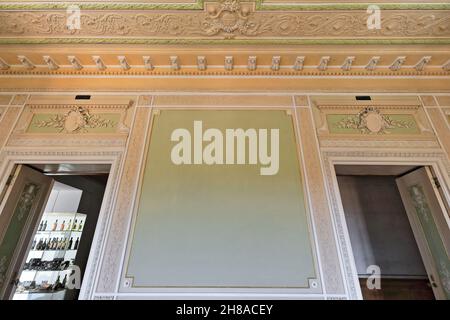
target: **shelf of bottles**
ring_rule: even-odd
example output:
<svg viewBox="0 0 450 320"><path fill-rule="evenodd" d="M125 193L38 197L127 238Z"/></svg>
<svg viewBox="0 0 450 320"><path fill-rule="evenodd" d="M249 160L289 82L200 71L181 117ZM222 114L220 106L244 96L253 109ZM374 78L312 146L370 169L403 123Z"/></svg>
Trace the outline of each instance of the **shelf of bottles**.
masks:
<svg viewBox="0 0 450 320"><path fill-rule="evenodd" d="M67 280L70 275L70 271L69 267L74 263L78 249L86 218L86 214L76 213L44 213L35 235L23 269L19 279L19 283L16 293L18 299L20 294L28 294L54 295L64 291Z"/></svg>

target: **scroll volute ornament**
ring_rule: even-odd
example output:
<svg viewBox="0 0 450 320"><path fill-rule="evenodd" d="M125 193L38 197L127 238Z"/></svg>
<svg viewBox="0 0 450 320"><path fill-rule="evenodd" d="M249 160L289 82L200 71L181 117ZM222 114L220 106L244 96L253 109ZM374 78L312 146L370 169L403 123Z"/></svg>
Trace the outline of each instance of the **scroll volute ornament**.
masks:
<svg viewBox="0 0 450 320"><path fill-rule="evenodd" d="M247 36L255 34L259 24L251 19L254 9L254 4L248 3L242 3L238 0L223 0L217 3L206 3L206 16L202 24L202 27L205 33L210 36L223 34L226 39L234 38L237 35L242 35Z"/></svg>

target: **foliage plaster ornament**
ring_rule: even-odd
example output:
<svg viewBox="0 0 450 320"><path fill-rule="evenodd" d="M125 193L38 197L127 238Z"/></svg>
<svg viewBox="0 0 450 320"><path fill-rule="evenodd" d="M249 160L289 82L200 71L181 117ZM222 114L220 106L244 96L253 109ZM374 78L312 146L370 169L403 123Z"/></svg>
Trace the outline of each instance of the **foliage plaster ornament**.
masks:
<svg viewBox="0 0 450 320"><path fill-rule="evenodd" d="M242 41L257 40L269 42L285 40L296 41L325 41L314 38L327 37L327 44L331 40L361 41L366 42L370 40L381 42L385 40L409 43L428 40L438 42L447 41L450 34L450 17L446 12L429 10L419 11L388 11L383 14L382 29L374 31L366 28L367 15L365 11L346 12L306 11L293 12L278 10L256 10L253 1L244 2L237 0L223 0L219 2L205 2L205 10L183 12L178 10L166 11L94 10L83 10L81 14L81 28L77 30L68 30L66 26L66 13L53 10L43 11L10 11L0 12L0 43L100 43L104 42L125 43L136 43L156 41L160 43L197 43L201 41L212 40L216 41L233 39Z"/></svg>
<svg viewBox="0 0 450 320"><path fill-rule="evenodd" d="M47 120L37 121L33 124L40 128L54 128L61 132L71 133L88 132L88 129L97 128L107 128L116 127L117 123L110 120L103 119L99 116L95 115L91 115L88 110L80 106L79 107L75 107L66 114L59 114L54 116Z"/></svg>
<svg viewBox="0 0 450 320"><path fill-rule="evenodd" d="M383 115L376 109L372 107L366 107L357 114L356 116L354 115L349 116L341 120L335 124L336 128L341 129L354 129L359 131L364 134L387 134L391 132L387 131L390 129L405 128L407 129L416 127L413 122L395 120L387 115Z"/></svg>
<svg viewBox="0 0 450 320"><path fill-rule="evenodd" d="M252 20L250 7L241 5L240 0L221 0L218 5L210 5L207 10L207 15L202 24L202 27L206 34L210 36L214 35L223 34L225 38L234 38L236 34L243 35L256 35L258 24Z"/></svg>

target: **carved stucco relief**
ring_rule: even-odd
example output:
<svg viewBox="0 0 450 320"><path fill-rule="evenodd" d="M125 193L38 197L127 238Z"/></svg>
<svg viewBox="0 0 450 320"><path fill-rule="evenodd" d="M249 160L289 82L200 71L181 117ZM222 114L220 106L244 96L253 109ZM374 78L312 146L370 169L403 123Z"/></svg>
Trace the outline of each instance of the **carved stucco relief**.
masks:
<svg viewBox="0 0 450 320"><path fill-rule="evenodd" d="M115 290L120 273L120 268L121 254L126 243L128 222L131 217L133 198L129 196L135 194L138 187L139 175L142 158L141 158L145 148L141 147L145 144L146 137L145 133L150 121L151 108L136 108L135 121L131 135L126 156L119 187L110 229L105 250L96 292L103 292L110 293L115 292Z"/></svg>
<svg viewBox="0 0 450 320"><path fill-rule="evenodd" d="M97 11L81 10L81 30L69 30L66 26L66 11L4 11L0 13L0 37L8 38L20 36L25 37L75 37L98 36L115 38L136 37L167 38L181 37L186 38L250 38L259 37L292 38L326 37L335 38L349 37L353 38L408 37L450 37L450 17L447 12L434 10L418 11L401 11L393 10L385 11L382 16L382 30L368 30L366 23L368 14L364 11L304 11L294 12L272 11L255 11L252 5L231 0L205 6L205 11L191 11L187 12L171 11Z"/></svg>
<svg viewBox="0 0 450 320"><path fill-rule="evenodd" d="M100 129L117 128L118 123L110 119L105 119L100 115L91 114L88 109L81 106L76 106L64 114L57 114L52 116L47 119L40 120L36 120L31 124L37 128L53 128L59 132L71 133L88 132L89 129Z"/></svg>
<svg viewBox="0 0 450 320"><path fill-rule="evenodd" d="M319 135L323 136L340 134L344 133L363 138L364 135L370 135L378 139L396 139L399 135L422 136L421 139L431 139L434 134L423 108L416 105L371 105L363 107L357 106L324 105L315 107L313 109L314 118L317 129ZM402 139L407 139L403 136Z"/></svg>
<svg viewBox="0 0 450 320"><path fill-rule="evenodd" d="M373 107L366 107L360 111L357 115L349 115L336 123L335 122L336 129L353 129L358 131L363 134L389 134L391 129L401 128L408 129L416 128L416 124L414 120L397 120L388 115L382 114L380 111Z"/></svg>

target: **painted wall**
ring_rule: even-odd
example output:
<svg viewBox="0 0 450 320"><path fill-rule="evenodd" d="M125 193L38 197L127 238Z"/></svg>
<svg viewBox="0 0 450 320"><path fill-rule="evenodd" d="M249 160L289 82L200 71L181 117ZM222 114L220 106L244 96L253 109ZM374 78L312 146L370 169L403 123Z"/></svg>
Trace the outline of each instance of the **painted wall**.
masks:
<svg viewBox="0 0 450 320"><path fill-rule="evenodd" d="M292 115L283 110L161 110L154 116L138 205L133 237L129 239L131 248L125 277L132 278L132 286L137 288L162 287L273 288L310 288L309 279L317 279L318 272L313 254L312 235L309 226L305 197ZM213 151L223 153L223 160L228 156L225 133L227 129L267 129L269 134L272 129L279 130L279 151L273 152L272 157L279 153L279 170L273 175L261 175L260 171L264 164L249 164L249 142L246 138L246 164L236 164L237 146L234 138L234 164L174 164L171 159L172 149L179 143L171 141L172 132L177 129L186 129L191 133L188 147L182 153L191 153L189 159L194 158L195 145L203 145L200 157L209 143L197 142L198 138L193 129L194 121L202 121L204 131L210 128L218 129L224 136L224 146ZM266 147L271 154L272 144L269 139L265 144L258 136L257 153Z"/></svg>
<svg viewBox="0 0 450 320"><path fill-rule="evenodd" d="M101 113L113 110L122 116L115 132L90 133L79 130L72 132L26 133L32 114L51 110L60 115L65 115L75 103L66 96L35 94L13 93L0 99L0 190L4 186L11 161L34 161L55 160L92 162L105 160L113 162L110 185L106 189L107 201L99 218L98 241L92 246L91 263L87 268L84 298L122 299L135 297L148 298L160 298L162 290L157 288L147 289L132 288L125 274L127 253L134 214L138 208L141 177L147 173L144 164L153 160L146 157L152 118L152 111L156 108L161 110L187 108L215 108L219 106L226 109L246 108L291 110L298 150L298 161L304 170L300 175L304 194L303 201L310 212L313 235L311 242L317 245L315 252L320 281L318 292L291 294L292 298L337 299L360 298L353 276L357 273L352 264L352 255L349 249L330 164L333 159L389 159L393 161L436 161L448 184L450 171L448 163L449 141L449 124L447 114L450 104L440 96L423 96L411 94L416 100L405 108L400 104L411 97L386 95L381 103L383 107L382 114L398 114L399 110L404 114L413 114L419 131L377 134L356 132L343 135L329 133L316 115L315 100L320 94L309 95L245 93L241 92L234 94L210 93L135 95L122 96L115 93L105 94L107 103L99 101L81 103L88 109L98 108ZM354 101L354 95L344 96L349 99L342 106L335 104L330 96L323 95L334 108L345 109L345 114L356 115L365 105L356 103L349 108L349 101ZM208 290L200 289L188 290L192 296L204 297L208 295ZM243 219L234 211L232 217L246 222L245 227L252 228L251 220L248 215ZM141 231L158 230L144 218ZM185 297L183 290L173 289L172 294L177 297ZM156 176L166 191L171 191L160 175ZM277 292L267 290L263 292L271 297L280 297ZM283 220L274 222L291 230L295 226L285 225ZM197 214L196 219L206 217L191 207L190 211ZM155 213L149 210L143 217L152 219ZM247 297L255 297L258 291L247 292ZM158 246L149 247L153 254L158 253ZM168 229L170 221L159 220ZM238 198L237 190L226 191ZM271 266L282 265L276 261L269 261ZM179 225L178 234L187 233ZM130 108L125 100L134 102ZM293 249L292 243L288 243L286 248ZM287 257L301 263L298 258ZM228 293L237 294L232 288ZM180 241L184 247L190 244ZM299 240L298 234L292 239ZM150 186L160 192L155 185ZM185 220L186 224L194 222ZM267 223L268 228L274 225ZM163 290L166 294L171 290ZM216 226L215 231L221 230Z"/></svg>

